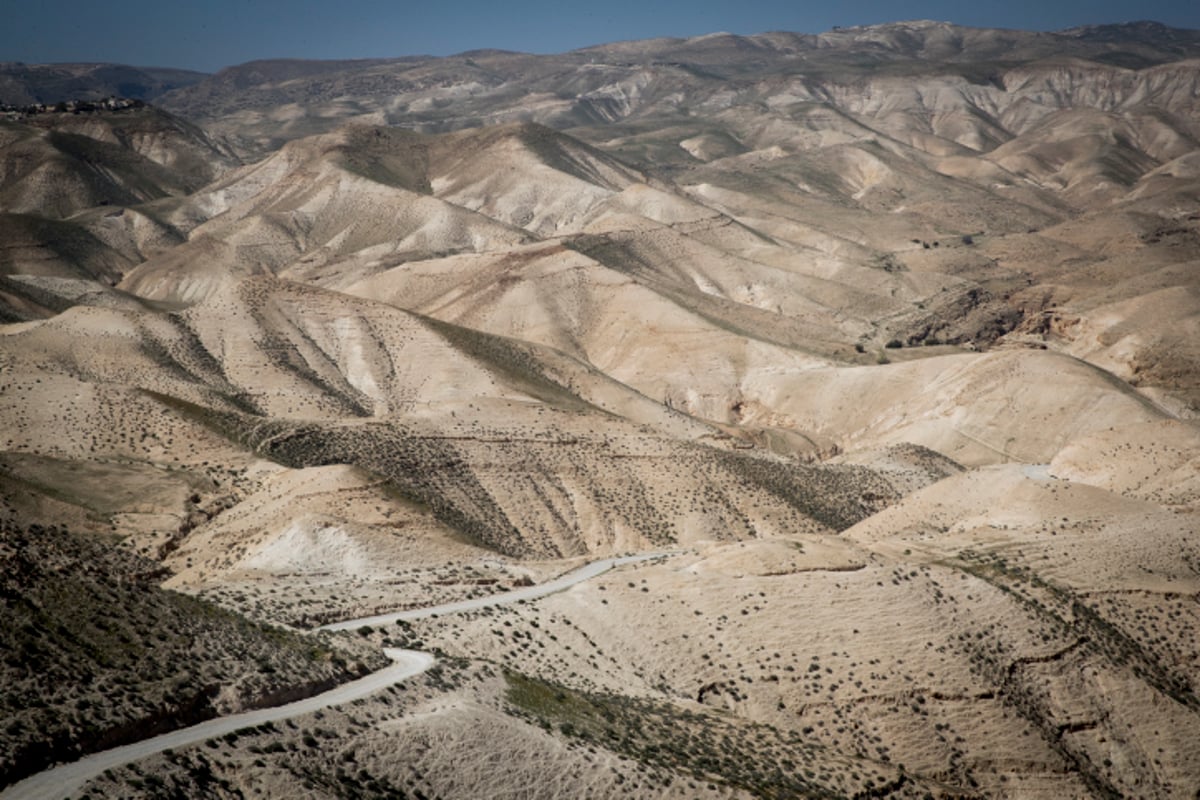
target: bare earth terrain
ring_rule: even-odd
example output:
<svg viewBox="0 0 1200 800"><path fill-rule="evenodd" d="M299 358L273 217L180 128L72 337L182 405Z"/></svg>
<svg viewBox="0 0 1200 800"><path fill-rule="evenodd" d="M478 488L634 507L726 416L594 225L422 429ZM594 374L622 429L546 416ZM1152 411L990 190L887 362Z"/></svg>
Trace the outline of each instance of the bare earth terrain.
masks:
<svg viewBox="0 0 1200 800"><path fill-rule="evenodd" d="M148 797L767 797L1196 798L1200 771L1200 33L1145 23L1033 34L911 22L806 35L783 33L617 43L549 57L486 50L459 56L347 62L260 61L208 75L75 65L0 69L0 141L0 709L0 785L6 796ZM150 102L61 111L28 104L97 95L124 69ZM391 667L384 648L419 652Z"/></svg>

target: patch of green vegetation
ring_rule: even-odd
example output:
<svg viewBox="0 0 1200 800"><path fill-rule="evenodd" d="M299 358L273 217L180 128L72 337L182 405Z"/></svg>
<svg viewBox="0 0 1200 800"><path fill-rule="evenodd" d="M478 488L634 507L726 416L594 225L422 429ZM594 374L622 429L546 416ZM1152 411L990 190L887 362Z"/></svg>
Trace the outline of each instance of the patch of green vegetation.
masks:
<svg viewBox="0 0 1200 800"><path fill-rule="evenodd" d="M182 415L231 440L243 445L248 444L248 437L254 426L254 419L242 412L220 410L195 403L163 393L147 389L139 389L142 393Z"/></svg>
<svg viewBox="0 0 1200 800"><path fill-rule="evenodd" d="M812 466L774 461L739 452L718 452L717 457L721 466L751 484L768 492L802 513L835 530L844 530L877 511L879 505L896 498L896 491L876 473L866 468L847 465L834 466Z"/></svg>
<svg viewBox="0 0 1200 800"><path fill-rule="evenodd" d="M582 692L520 673L505 671L506 697L511 713L578 742L602 747L636 760L651 770L686 773L705 781L719 783L766 799L860 797L886 796L911 783L903 771L871 762L850 760L803 740L801 734L709 713L697 713L664 703L617 695Z"/></svg>
<svg viewBox="0 0 1200 800"><path fill-rule="evenodd" d="M624 239L621 234L591 235L584 234L564 240L564 245L651 288L663 298L714 326L737 336L819 357L838 357L839 353L848 357L850 347L844 342L823 338L823 332L810 327L804 327L786 317L717 296L694 291L686 286L681 286L670 272L652 258L641 252L637 242ZM745 229L755 235L763 236L752 229Z"/></svg>
<svg viewBox="0 0 1200 800"><path fill-rule="evenodd" d="M212 491L211 482L202 476L178 469L164 470L148 464L99 462L64 459L27 453L2 453L0 457L0 478L26 486L30 492L43 494L65 503L78 506L93 512L95 518L107 521L114 514L138 504L153 501L165 507L183 507L185 495L195 491Z"/></svg>
<svg viewBox="0 0 1200 800"><path fill-rule="evenodd" d="M62 275L61 267L65 266L72 274L62 276L99 280L114 284L121 279L123 270L133 265L80 225L71 221L50 219L30 214L0 214L0 239L12 242L27 242L58 256L60 263L53 266L54 274ZM0 259L0 268L5 266Z"/></svg>
<svg viewBox="0 0 1200 800"><path fill-rule="evenodd" d="M348 140L348 145L338 148L338 160L348 171L375 182L405 189L422 194L433 194L428 177L428 144L424 137L413 132L389 127L364 126L357 128L349 128L344 133Z"/></svg>
<svg viewBox="0 0 1200 800"><path fill-rule="evenodd" d="M77 536L58 528L24 527L0 524L0 717L7 722L0 732L0 786L54 763L215 716L215 699L222 686L231 686L248 701L284 690L316 689L351 678L358 672L326 644L287 630L258 624L200 599L161 589L157 584L163 575L159 564L126 552L107 539Z"/></svg>
<svg viewBox="0 0 1200 800"><path fill-rule="evenodd" d="M518 340L484 333L430 318L424 318L425 322L452 345L507 380L512 387L551 405L570 410L596 409L554 378L539 360L534 346Z"/></svg>

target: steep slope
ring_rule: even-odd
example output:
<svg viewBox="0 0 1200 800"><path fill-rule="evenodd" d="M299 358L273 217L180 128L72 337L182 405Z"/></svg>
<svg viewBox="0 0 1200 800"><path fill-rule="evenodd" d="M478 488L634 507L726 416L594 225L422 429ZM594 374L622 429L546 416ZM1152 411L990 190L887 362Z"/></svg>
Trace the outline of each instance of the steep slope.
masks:
<svg viewBox="0 0 1200 800"><path fill-rule="evenodd" d="M256 452L294 468L351 463L386 478L405 496L428 506L436 519L476 542L509 555L573 555L684 541L699 537L738 538L797 528L820 530L845 527L897 495L885 479L859 467L808 467L762 454L735 452L730 437L644 398L569 358L530 344L488 336L334 293L264 279L246 281L178 315L79 308L7 336L11 371L39 389L43 375L53 384L118 385L142 395L138 404L170 408L171 425L206 426ZM62 441L44 421L30 416L17 422L23 437L8 447L70 455L90 441L93 454L101 432L86 424L71 429L72 441ZM140 441L147 456L174 440L169 426L153 424ZM82 331L92 331L93 343L85 355L71 345Z"/></svg>
<svg viewBox="0 0 1200 800"><path fill-rule="evenodd" d="M675 126L691 128L691 137L708 134L740 147L750 130L779 136L779 116L813 105L835 109L849 118L815 126L822 136L858 124L938 156L991 150L1056 110L1097 105L1106 110L1148 105L1190 115L1195 110L1190 87L1194 74L1184 60L1200 55L1194 32L1131 26L1127 50L1110 35L1099 39L1073 32L1054 34L964 28L943 23L918 22L844 29L815 36L779 33L752 37L717 35L688 40L655 40L599 46L561 55L539 56L491 51L439 59L423 58L361 62L291 62L279 70L259 62L231 69L205 83L164 97L170 108L234 134L258 153L354 117L437 131L524 120L589 131L588 138L601 143L634 126L658 132ZM1111 86L1111 96L1104 99L1084 86ZM625 150L623 155L640 162L639 151Z"/></svg>
<svg viewBox="0 0 1200 800"><path fill-rule="evenodd" d="M118 64L92 63L28 64L17 62L2 62L0 66L0 103L16 106L35 104L51 104L75 100L100 100L114 96L150 101L166 92L196 84L208 77L205 73L182 69L141 67Z"/></svg>
<svg viewBox="0 0 1200 800"><path fill-rule="evenodd" d="M81 209L102 205L133 205L166 196L179 196L193 192L236 163L236 159L195 126L152 107L137 106L118 110L99 109L82 114L54 112L22 117L17 121L0 121L0 212L29 213L55 218L68 217Z"/></svg>
<svg viewBox="0 0 1200 800"><path fill-rule="evenodd" d="M39 526L24 528L0 522L0 550L4 659L0 667L4 675L0 705L6 724L0 739L0 787L58 761L141 738L240 707L252 706L280 694L301 695L348 679L378 664L382 657L370 651L305 640L283 630L249 622L211 604L158 588L159 564L135 557L107 542Z"/></svg>
<svg viewBox="0 0 1200 800"><path fill-rule="evenodd" d="M695 552L547 599L534 608L511 607L450 626L420 623L402 631L474 657L503 661L518 672L573 687L594 702L631 703L633 698L669 698L681 714L704 712L801 734L825 751L813 773L831 770L832 754L903 766L906 773L968 796L1186 796L1199 754L1189 734L1197 726L1195 612L1190 596L1196 591L1194 513L1177 514L1150 503L1052 477L1041 469L1010 465L960 473L910 495L838 536L699 545ZM541 706L535 717L574 722L562 735L585 743L596 734L570 715L571 700ZM569 646L553 653L523 646L525 635L543 636L551 630ZM598 743L620 751L622 739L601 733Z"/></svg>
<svg viewBox="0 0 1200 800"><path fill-rule="evenodd" d="M183 239L179 230L164 222L145 204L190 194L236 164L238 160L194 125L156 109L139 105L115 108L95 107L79 113L51 111L0 121L0 272L4 275L0 298L0 316L9 321L42 318L78 302L126 304L131 301L115 296L111 289L129 269L152 255L177 246Z"/></svg>
<svg viewBox="0 0 1200 800"><path fill-rule="evenodd" d="M522 231L430 196L421 140L400 132L354 127L333 134L292 143L261 163L237 170L164 213L164 218L190 237L186 245L147 260L127 277L123 287L145 297L191 301L208 295L228 276L291 271L297 275L316 273L326 264L352 254L373 261L388 258L421 258L430 254L519 244L528 238Z"/></svg>

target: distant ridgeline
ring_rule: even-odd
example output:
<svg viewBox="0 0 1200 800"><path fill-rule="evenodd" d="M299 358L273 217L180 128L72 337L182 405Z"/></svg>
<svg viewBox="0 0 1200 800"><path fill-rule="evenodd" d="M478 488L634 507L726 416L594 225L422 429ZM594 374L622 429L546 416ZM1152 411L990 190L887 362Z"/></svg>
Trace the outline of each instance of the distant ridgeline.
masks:
<svg viewBox="0 0 1200 800"><path fill-rule="evenodd" d="M42 103L22 105L16 105L0 102L0 112L10 119L19 119L23 117L52 113L86 114L142 108L146 105L143 100L111 96L100 100L69 100L50 104Z"/></svg>

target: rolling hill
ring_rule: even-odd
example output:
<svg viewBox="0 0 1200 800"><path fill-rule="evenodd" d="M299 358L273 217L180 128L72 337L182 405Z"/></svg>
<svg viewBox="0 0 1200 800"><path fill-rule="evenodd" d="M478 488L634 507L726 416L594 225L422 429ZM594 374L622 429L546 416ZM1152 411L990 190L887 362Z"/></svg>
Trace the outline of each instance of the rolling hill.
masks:
<svg viewBox="0 0 1200 800"><path fill-rule="evenodd" d="M1200 321L1200 34L1145 22L1033 34L919 21L830 31L620 42L552 56L483 50L444 58L252 62L156 95L156 105L79 114L51 110L0 124L0 556L24 565L0 597L20 636L6 669L49 663L59 682L6 702L4 781L149 728L170 670L141 674L107 650L112 635L162 665L194 634L204 645L202 695L248 702L339 679L380 660L379 646L432 651L437 666L369 698L135 761L95 779L86 796L290 796L301 784L309 797L1192 797L1200 770L1199 615ZM362 628L334 639L302 637L322 624L493 596L552 580L588 561L630 553L645 557L546 596ZM123 670L119 700L97 700L86 675ZM99 630L62 598L86 597L113 626ZM197 701L189 720L236 707ZM12 752L43 754L16 770Z"/></svg>

